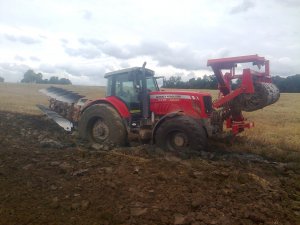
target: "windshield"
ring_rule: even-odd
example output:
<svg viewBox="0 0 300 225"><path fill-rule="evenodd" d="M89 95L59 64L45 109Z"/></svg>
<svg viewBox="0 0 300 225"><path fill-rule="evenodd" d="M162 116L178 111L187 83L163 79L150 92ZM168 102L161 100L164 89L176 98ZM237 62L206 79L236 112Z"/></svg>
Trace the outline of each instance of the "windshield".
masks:
<svg viewBox="0 0 300 225"><path fill-rule="evenodd" d="M157 85L156 79L152 76L150 77L146 77L147 89L153 91L158 91L159 89Z"/></svg>

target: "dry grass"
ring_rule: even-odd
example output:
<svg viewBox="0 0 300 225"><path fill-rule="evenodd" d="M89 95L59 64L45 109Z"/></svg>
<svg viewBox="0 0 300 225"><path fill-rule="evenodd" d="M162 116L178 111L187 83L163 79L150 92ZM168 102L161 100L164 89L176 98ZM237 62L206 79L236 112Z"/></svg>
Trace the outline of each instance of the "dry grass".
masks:
<svg viewBox="0 0 300 225"><path fill-rule="evenodd" d="M300 100L300 93L282 93L279 101L276 103L261 110L250 113L244 113L247 119L255 122L255 128L248 130L241 135L243 141L236 146L241 145L247 148L252 152L268 156L272 158L280 158L284 160L300 161Z"/></svg>
<svg viewBox="0 0 300 225"><path fill-rule="evenodd" d="M300 94L288 94L284 93L278 102L261 110L249 113L245 113L245 117L249 120L255 122L255 127L242 133L230 148L236 151L257 153L269 157L284 161L293 161L300 162ZM38 92L39 89L47 87L49 85L31 84L20 84L0 83L0 110L32 114L42 114L35 106L38 103L47 104L47 97L44 95ZM77 92L91 98L104 97L105 87L70 86L63 86L63 87ZM203 91L210 92L215 99L217 95L217 91L205 90L200 90Z"/></svg>
<svg viewBox="0 0 300 225"><path fill-rule="evenodd" d="M37 84L26 84L4 83L0 83L0 110L4 111L8 111L24 113L31 114L41 114L40 110L36 106L36 104L43 104L48 105L48 97L38 91L41 89L46 88L51 85ZM55 86L60 87L77 92L88 97L92 99L95 98L104 97L105 93L105 87L87 86L64 86L57 85Z"/></svg>

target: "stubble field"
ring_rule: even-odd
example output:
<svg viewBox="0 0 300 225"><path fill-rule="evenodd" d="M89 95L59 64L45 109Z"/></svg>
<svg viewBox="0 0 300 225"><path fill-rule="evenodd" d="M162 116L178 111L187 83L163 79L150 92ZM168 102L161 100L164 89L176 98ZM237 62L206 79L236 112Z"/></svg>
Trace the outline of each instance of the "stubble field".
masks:
<svg viewBox="0 0 300 225"><path fill-rule="evenodd" d="M232 145L224 142L213 141L210 145L210 151L190 156L186 155L181 156L159 149L154 146L132 143L131 147L110 149L102 147L97 148L82 142L74 135L67 133L43 116L35 106L38 103L47 105L47 97L38 92L39 89L47 87L47 85L1 83L0 91L0 224L136 224L191 224L195 225L218 224L283 224L300 225L300 107L299 94L282 94L279 102L262 110L246 114L247 118L255 122L255 127L241 134ZM106 90L102 87L63 86L91 98L103 97ZM213 96L217 95L217 91L212 91Z"/></svg>
<svg viewBox="0 0 300 225"><path fill-rule="evenodd" d="M255 122L255 127L240 134L233 145L229 147L232 151L251 152L264 156L276 159L282 161L289 161L300 162L300 93L281 93L280 100L276 103L263 109L249 113L244 113L245 117L250 121ZM32 84L14 84L2 83L0 86L0 96L1 102L0 107L0 111L6 111L37 115L42 114L36 106L37 103L48 105L47 97L38 91L50 85ZM91 99L105 96L105 87L94 86L76 86L63 86L62 87L79 93L86 96ZM194 91L201 91L210 92L215 100L218 92L213 90L191 90Z"/></svg>

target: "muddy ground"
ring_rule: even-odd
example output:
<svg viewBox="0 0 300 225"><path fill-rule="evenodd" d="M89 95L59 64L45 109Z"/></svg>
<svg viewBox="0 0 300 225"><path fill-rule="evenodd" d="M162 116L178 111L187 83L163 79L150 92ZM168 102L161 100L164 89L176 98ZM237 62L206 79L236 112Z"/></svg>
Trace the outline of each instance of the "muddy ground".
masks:
<svg viewBox="0 0 300 225"><path fill-rule="evenodd" d="M119 224L200 224L300 224L300 172L293 164L273 162L254 155L225 152L211 145L212 152L203 152L193 155L181 155L165 152L153 146L145 145L133 147L110 149L106 146L88 146L78 140L75 135L67 134L53 123L42 116L37 116L0 112L0 224L6 225L13 224L78 224L82 225Z"/></svg>

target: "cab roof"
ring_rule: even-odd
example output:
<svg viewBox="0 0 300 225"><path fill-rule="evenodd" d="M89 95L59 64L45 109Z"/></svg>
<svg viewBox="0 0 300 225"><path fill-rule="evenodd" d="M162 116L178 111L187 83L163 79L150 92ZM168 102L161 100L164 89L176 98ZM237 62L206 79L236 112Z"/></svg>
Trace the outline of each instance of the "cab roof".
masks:
<svg viewBox="0 0 300 225"><path fill-rule="evenodd" d="M142 71L143 69L143 67L131 67L133 68L128 68L124 69L111 72L106 73L104 76L106 78L107 78L114 75L125 75L130 74L136 71ZM152 70L145 68L146 74L146 76L154 76L155 72Z"/></svg>

